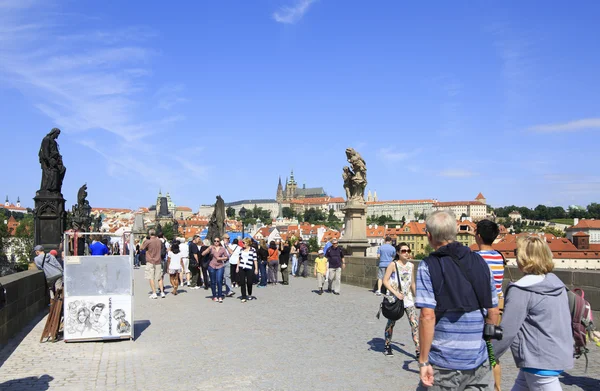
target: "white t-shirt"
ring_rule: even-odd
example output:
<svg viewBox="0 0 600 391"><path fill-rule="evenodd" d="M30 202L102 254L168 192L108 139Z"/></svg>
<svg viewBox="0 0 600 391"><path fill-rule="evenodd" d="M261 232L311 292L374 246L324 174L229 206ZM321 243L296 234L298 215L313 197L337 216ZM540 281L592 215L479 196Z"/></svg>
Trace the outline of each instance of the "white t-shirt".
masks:
<svg viewBox="0 0 600 391"><path fill-rule="evenodd" d="M174 253L170 251L168 252L168 256L170 259L169 267L168 265L169 270L181 270L181 261L183 257L183 255L180 251L178 254L174 254Z"/></svg>
<svg viewBox="0 0 600 391"><path fill-rule="evenodd" d="M180 244L180 253L181 253L183 258L189 258L189 247L187 242Z"/></svg>
<svg viewBox="0 0 600 391"><path fill-rule="evenodd" d="M229 260L231 265L237 265L239 261L239 259L241 248L240 246L235 244L230 244L232 245L229 245L230 258Z"/></svg>

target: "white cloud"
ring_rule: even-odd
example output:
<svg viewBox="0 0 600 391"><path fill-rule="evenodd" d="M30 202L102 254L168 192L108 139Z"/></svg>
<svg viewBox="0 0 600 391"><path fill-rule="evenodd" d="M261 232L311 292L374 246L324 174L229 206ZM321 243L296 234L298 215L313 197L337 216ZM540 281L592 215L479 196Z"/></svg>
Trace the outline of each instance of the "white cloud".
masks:
<svg viewBox="0 0 600 391"><path fill-rule="evenodd" d="M396 162L406 160L419 154L422 150L418 149L411 151L404 151L394 147L388 147L386 148L381 148L378 152L378 156L383 160L387 162Z"/></svg>
<svg viewBox="0 0 600 391"><path fill-rule="evenodd" d="M146 85L146 76L153 74L151 66L158 51L151 47L147 39L155 34L147 28L132 27L110 30L96 30L92 27L74 30L65 35L64 28L58 28L52 22L58 17L38 11L38 7L28 7L27 3L0 1L0 9L12 6L11 12L0 13L0 84L20 90L29 101L67 134L80 133L81 145L91 149L105 159L108 175L127 176L155 185L175 188L177 184L173 172L200 179L206 177L207 171L204 167L190 164L183 160L170 158L171 164L156 166L149 170L146 162L155 160L164 148L164 137L150 137L171 130L174 124L185 118L174 112L166 114L154 110L156 106L171 109L183 99L184 85L175 83L155 92ZM114 143L105 143L106 131L115 135ZM68 16L63 16L61 27L69 24ZM135 141L135 155L130 147Z"/></svg>
<svg viewBox="0 0 600 391"><path fill-rule="evenodd" d="M316 0L299 0L292 6L286 6L282 7L277 11L273 13L274 20L280 23L289 24L294 24L301 20L304 15L308 10L312 4L316 2Z"/></svg>
<svg viewBox="0 0 600 391"><path fill-rule="evenodd" d="M548 133L555 132L572 132L581 130L600 129L600 118L590 118L584 119L576 120L564 123L546 124L533 126L528 129L536 132Z"/></svg>
<svg viewBox="0 0 600 391"><path fill-rule="evenodd" d="M467 178L472 177L478 175L478 174L472 171L459 169L447 169L447 170L440 171L439 176L451 178Z"/></svg>

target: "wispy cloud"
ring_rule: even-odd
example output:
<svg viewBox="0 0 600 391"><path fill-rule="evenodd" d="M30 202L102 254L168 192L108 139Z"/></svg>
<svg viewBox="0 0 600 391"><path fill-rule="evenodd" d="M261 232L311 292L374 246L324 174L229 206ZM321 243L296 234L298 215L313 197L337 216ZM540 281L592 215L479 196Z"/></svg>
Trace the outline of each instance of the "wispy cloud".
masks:
<svg viewBox="0 0 600 391"><path fill-rule="evenodd" d="M421 149L417 149L412 151L401 151L394 147L387 147L385 148L381 148L378 152L379 158L387 162L397 162L401 161L406 160L417 155L421 152Z"/></svg>
<svg viewBox="0 0 600 391"><path fill-rule="evenodd" d="M290 24L294 24L301 20L305 13L308 11L312 4L318 0L298 0L294 5L290 6L283 6L277 11L273 13L273 19L279 23Z"/></svg>
<svg viewBox="0 0 600 391"><path fill-rule="evenodd" d="M0 1L0 9L10 9L0 14L0 79L3 84L18 89L44 114L67 134L86 134L80 144L97 153L106 160L109 175L122 176L127 174L152 184L177 185L173 179L173 170L199 179L207 172L205 168L173 159L171 165L149 171L145 162L152 161L160 154L162 137L150 137L166 131L185 118L176 112L156 112L156 107L172 110L176 104L185 100L182 95L185 89L184 84L174 83L155 91L148 86L146 78L153 74L152 63L159 52L148 39L156 34L146 27L128 27L100 30L91 27L64 32L69 16L60 19L49 12L38 11L44 3L32 6L33 2ZM106 131L116 136L116 146L94 140L106 140ZM132 155L130 146L133 141L136 146L136 155Z"/></svg>
<svg viewBox="0 0 600 391"><path fill-rule="evenodd" d="M169 110L179 103L187 102L187 99L183 98L182 94L184 90L184 84L172 84L170 85L166 85L162 87L156 92L155 96L158 101L158 107L162 109Z"/></svg>
<svg viewBox="0 0 600 391"><path fill-rule="evenodd" d="M564 123L547 124L537 125L530 127L529 130L536 132L546 133L559 132L573 132L583 130L600 129L600 118L590 118L584 119L576 120Z"/></svg>
<svg viewBox="0 0 600 391"><path fill-rule="evenodd" d="M478 175L478 173L469 170L457 169L448 169L440 172L438 175L443 177L454 178L466 178L473 177Z"/></svg>

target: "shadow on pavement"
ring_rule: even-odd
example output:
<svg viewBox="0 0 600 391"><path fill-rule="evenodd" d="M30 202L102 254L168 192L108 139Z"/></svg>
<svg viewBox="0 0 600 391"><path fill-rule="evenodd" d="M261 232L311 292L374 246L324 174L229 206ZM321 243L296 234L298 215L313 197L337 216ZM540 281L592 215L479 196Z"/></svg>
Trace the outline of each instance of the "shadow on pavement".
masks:
<svg viewBox="0 0 600 391"><path fill-rule="evenodd" d="M369 345L369 350L370 350L383 353L384 351L385 344L385 340L381 338L374 338L370 341L366 343ZM404 350L399 347L400 346L404 347L405 345L401 343L396 343L392 342L392 349L393 349L409 357L414 357L414 355Z"/></svg>
<svg viewBox="0 0 600 391"><path fill-rule="evenodd" d="M139 321L134 321L134 341L138 339L141 334L150 326L151 322L148 320L137 320Z"/></svg>
<svg viewBox="0 0 600 391"><path fill-rule="evenodd" d="M589 377L579 376L572 376L565 372L559 377L559 381L565 385L574 385L580 387L585 391L596 391L600 390L600 380Z"/></svg>
<svg viewBox="0 0 600 391"><path fill-rule="evenodd" d="M23 390L29 389L38 391L39 390L49 390L49 384L54 378L49 375L43 375L39 377L33 376L24 378L14 379L0 384L0 390L10 390L14 389Z"/></svg>
<svg viewBox="0 0 600 391"><path fill-rule="evenodd" d="M23 340L46 316L48 312L46 308L44 311L39 314L33 319L19 332L9 339L6 345L0 347L0 368L5 362L18 347ZM1 391L5 388L0 388Z"/></svg>
<svg viewBox="0 0 600 391"><path fill-rule="evenodd" d="M410 369L409 366L410 363L416 361L414 360L406 360L403 365L402 368L406 371L418 374L420 374L421 373L417 370Z"/></svg>

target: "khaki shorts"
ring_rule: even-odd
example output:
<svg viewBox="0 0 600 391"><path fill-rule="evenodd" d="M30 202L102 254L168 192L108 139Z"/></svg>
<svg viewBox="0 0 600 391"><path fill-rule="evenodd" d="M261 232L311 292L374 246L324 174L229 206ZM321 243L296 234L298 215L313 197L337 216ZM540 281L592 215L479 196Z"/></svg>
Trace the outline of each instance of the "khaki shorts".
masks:
<svg viewBox="0 0 600 391"><path fill-rule="evenodd" d="M155 265L148 262L145 266L145 279L150 280L159 281L162 277L163 276L162 269L162 265L160 264Z"/></svg>

